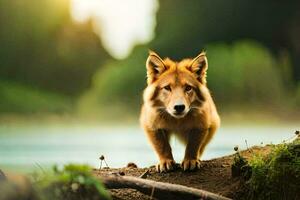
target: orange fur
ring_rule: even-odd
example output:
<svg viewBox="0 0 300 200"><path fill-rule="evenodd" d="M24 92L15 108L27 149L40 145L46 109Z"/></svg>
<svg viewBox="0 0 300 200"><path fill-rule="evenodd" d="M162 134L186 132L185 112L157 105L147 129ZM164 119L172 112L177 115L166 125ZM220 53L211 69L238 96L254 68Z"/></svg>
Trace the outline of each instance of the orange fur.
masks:
<svg viewBox="0 0 300 200"><path fill-rule="evenodd" d="M220 124L220 119L209 91L206 85L206 72L208 65L206 56L203 52L193 59L185 59L179 62L175 62L168 58L163 60L154 52L151 51L146 63L147 71L147 81L148 85L144 91L143 97L144 103L141 110L140 121L141 125L145 131L148 138L159 158L159 163L157 166L157 171L167 171L172 170L175 163L169 141L170 135L174 134L186 145L185 156L182 162L182 166L184 170L193 170L199 167L199 159L208 143L209 143ZM174 110L175 106L181 104L185 109L179 114Z"/></svg>

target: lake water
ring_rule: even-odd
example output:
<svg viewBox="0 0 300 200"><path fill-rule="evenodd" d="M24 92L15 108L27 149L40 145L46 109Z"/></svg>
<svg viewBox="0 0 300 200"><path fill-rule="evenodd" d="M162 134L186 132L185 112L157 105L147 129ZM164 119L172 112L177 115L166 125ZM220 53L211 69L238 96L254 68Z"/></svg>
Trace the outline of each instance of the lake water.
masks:
<svg viewBox="0 0 300 200"><path fill-rule="evenodd" d="M46 168L54 164L62 165L68 163L83 163L91 165L94 167L99 167L99 156L104 155L106 159L107 163L110 167L123 167L129 162L134 162L140 167L145 167L156 164L157 159L143 132L138 126L111 127L71 126L8 126L0 125L0 168L4 170L28 172L37 169L41 166ZM234 153L233 147L238 144L241 150L246 148L245 139L249 146L258 145L269 143L279 143L293 136L295 131L300 126L269 126L233 126L223 127L219 130L203 155L202 159L210 159ZM172 138L171 143L175 160L179 163L183 157L184 149L178 140Z"/></svg>

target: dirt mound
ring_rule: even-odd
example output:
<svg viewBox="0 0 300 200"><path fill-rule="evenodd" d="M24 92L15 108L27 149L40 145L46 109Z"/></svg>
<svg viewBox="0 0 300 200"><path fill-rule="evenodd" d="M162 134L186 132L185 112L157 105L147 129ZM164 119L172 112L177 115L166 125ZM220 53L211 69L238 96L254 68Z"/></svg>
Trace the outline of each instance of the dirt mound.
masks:
<svg viewBox="0 0 300 200"><path fill-rule="evenodd" d="M157 173L154 166L147 168L136 168L128 167L116 169L103 169L99 170L95 169L94 174L99 177L109 175L114 173L119 174L130 176L139 177L148 170L147 179L157 181L183 185L200 189L215 193L227 197L234 199L241 190L242 192L243 182L239 177L235 178L232 178L231 173L231 165L233 162L234 155L227 156L215 159L204 161L202 162L200 170L193 172L184 172L180 169L167 173ZM114 199L122 199L126 200L133 199L150 199L151 194L147 195L141 193L135 190L131 189L112 189L110 191ZM265 147L252 147L251 149L240 152L242 156L246 158L250 158L253 153L258 153L267 154L271 149L267 146Z"/></svg>

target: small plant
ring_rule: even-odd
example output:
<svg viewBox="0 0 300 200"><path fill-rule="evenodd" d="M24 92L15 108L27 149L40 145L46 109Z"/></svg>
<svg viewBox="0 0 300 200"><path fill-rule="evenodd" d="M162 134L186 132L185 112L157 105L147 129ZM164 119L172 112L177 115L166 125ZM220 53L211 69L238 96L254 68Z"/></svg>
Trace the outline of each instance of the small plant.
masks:
<svg viewBox="0 0 300 200"><path fill-rule="evenodd" d="M70 164L61 169L54 165L52 174L42 178L41 180L34 183L35 188L40 193L41 199L50 200L54 199L59 200L106 200L111 199L109 193L105 189L103 184L99 180L92 176L91 169L88 165L78 165Z"/></svg>
<svg viewBox="0 0 300 200"><path fill-rule="evenodd" d="M100 162L100 166L99 169L102 169L102 166L103 160L106 165L106 168L110 168L109 167L105 159L104 155L101 155L99 158Z"/></svg>
<svg viewBox="0 0 300 200"><path fill-rule="evenodd" d="M249 161L249 165L251 168L251 175L250 179L246 183L246 199L300 199L300 140L299 138L290 143L284 143L277 145L272 145L271 151L268 155L264 156L260 155L256 155Z"/></svg>
<svg viewBox="0 0 300 200"><path fill-rule="evenodd" d="M250 168L247 160L242 156L241 155L238 150L238 146L235 146L234 149L236 152L232 166L231 165L232 177L235 177L242 176L246 179L250 179L249 178L251 174L251 168Z"/></svg>

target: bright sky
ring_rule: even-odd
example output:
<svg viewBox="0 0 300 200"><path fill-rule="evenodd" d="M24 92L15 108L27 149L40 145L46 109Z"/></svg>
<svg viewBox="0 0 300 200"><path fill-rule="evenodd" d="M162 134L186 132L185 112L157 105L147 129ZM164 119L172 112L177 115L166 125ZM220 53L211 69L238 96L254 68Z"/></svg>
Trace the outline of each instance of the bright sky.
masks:
<svg viewBox="0 0 300 200"><path fill-rule="evenodd" d="M120 59L127 57L135 45L149 42L154 36L154 30L156 23L155 15L158 8L158 4L157 0L72 0L71 13L74 20L78 22L84 22L92 17L95 21L94 28L95 32L99 35L105 49L115 58Z"/></svg>

